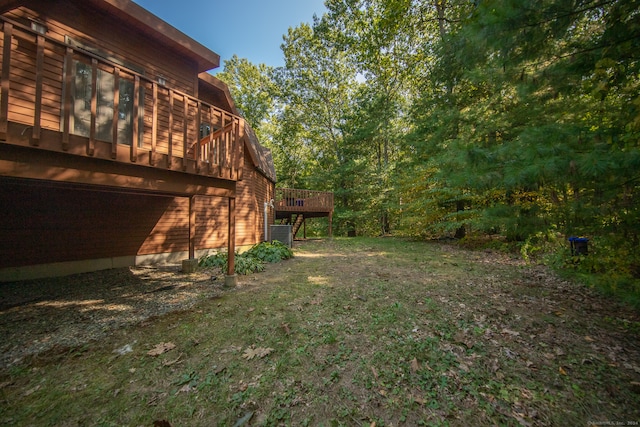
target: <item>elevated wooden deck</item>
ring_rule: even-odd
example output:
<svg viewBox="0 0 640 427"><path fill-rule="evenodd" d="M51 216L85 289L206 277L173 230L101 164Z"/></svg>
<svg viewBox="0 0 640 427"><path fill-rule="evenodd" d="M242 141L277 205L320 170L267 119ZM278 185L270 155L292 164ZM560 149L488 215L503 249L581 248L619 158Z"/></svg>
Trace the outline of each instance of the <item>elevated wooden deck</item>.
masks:
<svg viewBox="0 0 640 427"><path fill-rule="evenodd" d="M277 188L276 191L275 207L277 219L288 218L292 214L304 214L308 217L328 217L334 210L333 192L328 192L281 188Z"/></svg>
<svg viewBox="0 0 640 427"><path fill-rule="evenodd" d="M285 220L293 225L293 234L294 238L300 227L304 225L307 218L329 217L329 235L332 235L332 219L334 207L334 196L332 192L328 192L285 188L276 188L276 198L274 204L277 220Z"/></svg>

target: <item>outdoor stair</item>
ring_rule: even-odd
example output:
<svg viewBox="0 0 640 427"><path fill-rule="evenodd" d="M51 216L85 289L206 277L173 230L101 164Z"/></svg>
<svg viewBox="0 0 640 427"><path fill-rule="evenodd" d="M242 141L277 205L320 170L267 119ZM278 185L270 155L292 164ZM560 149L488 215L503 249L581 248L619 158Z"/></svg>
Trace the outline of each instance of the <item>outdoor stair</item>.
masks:
<svg viewBox="0 0 640 427"><path fill-rule="evenodd" d="M301 226L304 222L304 214L298 214L294 223L293 222L292 231L292 238L295 239L295 237Z"/></svg>

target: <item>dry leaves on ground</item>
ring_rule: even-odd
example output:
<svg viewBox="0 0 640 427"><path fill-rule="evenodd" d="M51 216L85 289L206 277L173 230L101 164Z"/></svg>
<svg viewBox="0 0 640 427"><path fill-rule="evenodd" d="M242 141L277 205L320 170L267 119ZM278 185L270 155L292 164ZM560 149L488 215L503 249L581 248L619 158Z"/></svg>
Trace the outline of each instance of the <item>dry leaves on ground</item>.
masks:
<svg viewBox="0 0 640 427"><path fill-rule="evenodd" d="M245 349L242 357L247 360L251 360L255 358L263 358L270 354L273 350L273 348L255 347L255 345L251 345L251 346Z"/></svg>
<svg viewBox="0 0 640 427"><path fill-rule="evenodd" d="M162 342L158 344L154 347L154 348L147 352L147 355L152 356L157 356L167 352L175 348L176 346L175 344L171 342L167 342L167 343Z"/></svg>

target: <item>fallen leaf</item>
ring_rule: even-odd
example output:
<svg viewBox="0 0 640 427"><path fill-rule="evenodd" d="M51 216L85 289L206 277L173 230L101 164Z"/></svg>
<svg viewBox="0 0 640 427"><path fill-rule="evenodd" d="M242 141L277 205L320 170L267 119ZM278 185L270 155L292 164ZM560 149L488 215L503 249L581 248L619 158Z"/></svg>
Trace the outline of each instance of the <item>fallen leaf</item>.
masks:
<svg viewBox="0 0 640 427"><path fill-rule="evenodd" d="M42 387L39 385L35 386L35 387L28 390L24 393L24 396L28 396L39 390Z"/></svg>
<svg viewBox="0 0 640 427"><path fill-rule="evenodd" d="M263 358L270 354L274 350L271 348L256 347L253 345L247 348L246 348L242 356L244 359L251 360L255 358Z"/></svg>
<svg viewBox="0 0 640 427"><path fill-rule="evenodd" d="M162 365L166 367L169 366L170 366L176 363L181 360L182 354L180 354L175 360L171 361L164 361L163 360Z"/></svg>
<svg viewBox="0 0 640 427"><path fill-rule="evenodd" d="M153 349L148 352L147 351L147 355L152 356L157 356L164 353L169 351L175 348L176 346L175 344L171 342L167 342L167 343L162 342L158 344L153 348Z"/></svg>
<svg viewBox="0 0 640 427"><path fill-rule="evenodd" d="M382 396L386 396L387 394L386 390L382 389L381 389L377 392Z"/></svg>
<svg viewBox="0 0 640 427"><path fill-rule="evenodd" d="M224 354L225 353L234 353L238 352L242 350L242 347L232 345L228 348L227 348L220 350L220 353Z"/></svg>
<svg viewBox="0 0 640 427"><path fill-rule="evenodd" d="M147 406L155 406L157 405L159 400L164 398L167 397L167 393L165 392L163 393L161 393L150 398L147 402Z"/></svg>
<svg viewBox="0 0 640 427"><path fill-rule="evenodd" d="M558 356L562 356L566 355L566 352L562 349L558 347L557 346L554 350L556 355Z"/></svg>
<svg viewBox="0 0 640 427"><path fill-rule="evenodd" d="M411 371L412 373L416 373L419 369L420 371L420 367L419 363L415 357L414 357L412 361L411 362Z"/></svg>
<svg viewBox="0 0 640 427"><path fill-rule="evenodd" d="M185 384L184 386L179 389L179 392L187 393L192 392L195 388L189 384Z"/></svg>
<svg viewBox="0 0 640 427"><path fill-rule="evenodd" d="M284 330L286 335L290 335L291 332L288 323L282 323L281 326Z"/></svg>
<svg viewBox="0 0 640 427"><path fill-rule="evenodd" d="M227 368L223 366L220 367L214 366L215 369L213 371L214 375L216 375L222 372Z"/></svg>
<svg viewBox="0 0 640 427"><path fill-rule="evenodd" d="M588 336L586 336L584 337L585 341L589 342L593 342L595 341L592 337Z"/></svg>
<svg viewBox="0 0 640 427"><path fill-rule="evenodd" d="M378 373L376 369L372 365L371 370L373 375L376 380L378 380Z"/></svg>
<svg viewBox="0 0 640 427"><path fill-rule="evenodd" d="M561 365L559 368L559 373L562 375L566 376L568 375L564 368Z"/></svg>

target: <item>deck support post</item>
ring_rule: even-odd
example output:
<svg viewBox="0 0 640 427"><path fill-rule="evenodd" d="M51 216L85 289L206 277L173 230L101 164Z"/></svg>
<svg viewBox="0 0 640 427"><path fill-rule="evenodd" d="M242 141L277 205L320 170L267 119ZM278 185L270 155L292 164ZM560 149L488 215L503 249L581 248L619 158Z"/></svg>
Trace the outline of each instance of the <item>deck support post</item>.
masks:
<svg viewBox="0 0 640 427"><path fill-rule="evenodd" d="M190 196L189 199L188 224L188 231L189 235L188 242L188 259L182 261L182 271L186 273L192 273L196 271L198 265L198 261L195 257L195 243L196 219L195 200L195 196Z"/></svg>
<svg viewBox="0 0 640 427"><path fill-rule="evenodd" d="M196 224L195 197L195 196L190 196L189 199L189 258L194 260L195 256L195 246Z"/></svg>
<svg viewBox="0 0 640 427"><path fill-rule="evenodd" d="M329 238L332 238L332 220L333 212L331 212L329 213L328 226L328 232Z"/></svg>
<svg viewBox="0 0 640 427"><path fill-rule="evenodd" d="M236 201L234 197L230 197L228 200L228 248L227 246L228 257L227 274L225 278L225 286L230 287L235 287L237 284L237 277L235 273L235 217Z"/></svg>

